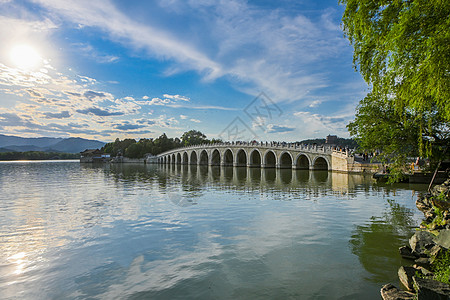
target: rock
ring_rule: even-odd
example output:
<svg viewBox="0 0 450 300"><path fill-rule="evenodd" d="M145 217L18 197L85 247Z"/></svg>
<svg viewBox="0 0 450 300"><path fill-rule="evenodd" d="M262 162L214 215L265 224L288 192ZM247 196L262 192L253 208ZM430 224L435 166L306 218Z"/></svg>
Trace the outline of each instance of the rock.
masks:
<svg viewBox="0 0 450 300"><path fill-rule="evenodd" d="M428 199L429 198L423 197L421 197L416 200L416 206L420 211L425 212L431 209L431 204Z"/></svg>
<svg viewBox="0 0 450 300"><path fill-rule="evenodd" d="M434 198L431 199L432 203L434 206L439 208L443 210L449 210L450 208L450 201L441 200Z"/></svg>
<svg viewBox="0 0 450 300"><path fill-rule="evenodd" d="M416 264L412 266L419 271L419 272L425 276L433 276L434 274L434 273L423 267Z"/></svg>
<svg viewBox="0 0 450 300"><path fill-rule="evenodd" d="M434 238L434 242L440 246L446 248L446 249L450 249L450 230L448 229L443 229L445 230L441 230L438 236Z"/></svg>
<svg viewBox="0 0 450 300"><path fill-rule="evenodd" d="M442 185L437 185L433 187L432 192L433 195L435 196L439 196L441 194L448 195L449 191L450 188L444 184L440 184Z"/></svg>
<svg viewBox="0 0 450 300"><path fill-rule="evenodd" d="M391 284L387 284L382 287L381 291L381 295L384 300L407 300L414 299L415 295L414 293L409 292L400 290Z"/></svg>
<svg viewBox="0 0 450 300"><path fill-rule="evenodd" d="M400 280L400 281L408 290L412 291L414 290L413 283L413 276L415 276L417 270L413 267L403 266L401 266L398 271L398 276Z"/></svg>
<svg viewBox="0 0 450 300"><path fill-rule="evenodd" d="M433 258L437 256L442 252L445 251L443 247L437 244L435 245L431 248L429 252L429 256Z"/></svg>
<svg viewBox="0 0 450 300"><path fill-rule="evenodd" d="M429 267L431 263L430 259L427 257L422 257L417 259L416 258L415 263L426 268L430 268Z"/></svg>
<svg viewBox="0 0 450 300"><path fill-rule="evenodd" d="M426 231L416 231L416 233L410 238L409 243L411 247L413 255L414 254L418 254L416 255L422 256L425 254L425 250L427 250L433 247L434 245L433 239L434 237L432 234Z"/></svg>
<svg viewBox="0 0 450 300"><path fill-rule="evenodd" d="M403 246L399 248L400 255L404 258L406 259L410 259L414 260L418 258L418 256L413 254L411 248L408 246Z"/></svg>
<svg viewBox="0 0 450 300"><path fill-rule="evenodd" d="M446 300L450 299L450 285L444 283L429 279L425 279L416 277L413 277L414 287L417 292L417 299L421 300L422 299L429 299L431 300L435 299L437 300L446 299Z"/></svg>

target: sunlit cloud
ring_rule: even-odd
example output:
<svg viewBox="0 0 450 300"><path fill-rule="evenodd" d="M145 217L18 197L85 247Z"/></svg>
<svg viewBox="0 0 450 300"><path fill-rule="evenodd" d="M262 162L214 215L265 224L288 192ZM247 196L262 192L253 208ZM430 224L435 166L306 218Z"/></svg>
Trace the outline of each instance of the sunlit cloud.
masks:
<svg viewBox="0 0 450 300"><path fill-rule="evenodd" d="M346 56L351 70L351 51L339 27L339 10L332 8L318 10L312 14L301 10L293 12L283 9L283 2L269 7L242 0L218 1L181 1L177 0L142 3L142 15L132 15L114 2L107 0L99 2L83 0L67 3L56 0L32 0L33 5L27 2L0 2L0 37L5 46L0 46L0 91L3 118L2 130L12 134L26 132L59 134L70 123L73 129L67 128L65 135L83 131L85 137L89 134L85 124L91 124L90 131L110 136L149 131L172 134L185 130L196 123L202 131L220 132L229 121L242 114L242 110L255 95L265 92L286 111L298 111L282 120L248 120L247 126L259 129L259 134L274 137L280 132L285 137L297 139L296 135L312 135L326 132L346 134L345 124L352 117L355 104L362 94L361 81L340 79L345 77L330 69L330 64L340 71ZM139 64L139 73L126 67ZM342 119L335 115L349 111ZM178 120L185 120L182 129ZM180 26L182 20L190 26ZM11 53L17 53L16 57L11 60ZM158 19L151 15L162 15Z"/></svg>

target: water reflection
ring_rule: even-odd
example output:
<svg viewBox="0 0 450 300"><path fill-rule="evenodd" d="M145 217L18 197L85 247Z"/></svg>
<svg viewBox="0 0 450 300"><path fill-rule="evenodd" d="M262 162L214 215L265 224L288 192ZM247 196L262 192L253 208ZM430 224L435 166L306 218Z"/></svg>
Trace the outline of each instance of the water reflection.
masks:
<svg viewBox="0 0 450 300"><path fill-rule="evenodd" d="M194 186L204 186L210 184L217 187L233 189L255 189L266 190L275 189L288 190L303 187L307 187L313 190L318 194L332 190L339 193L349 193L356 188L361 185L367 184L372 182L371 176L366 175L356 174L334 173L323 171L295 170L267 168L269 169L237 167L201 166L185 165L175 167L171 165L167 166L161 166L158 170L158 176L162 182L176 180L181 177L183 183ZM160 185L164 189L166 183ZM121 169L117 169L118 173L123 171Z"/></svg>
<svg viewBox="0 0 450 300"><path fill-rule="evenodd" d="M398 266L402 263L402 259L400 255L392 255L392 249L398 249L399 246L406 244L416 223L413 217L414 215L411 209L397 203L394 200L386 199L387 207L383 214L380 217L372 216L369 222L366 224L356 226L350 241L352 252L358 256L361 263L372 276L368 279L377 283L383 278L388 278L396 274Z"/></svg>
<svg viewBox="0 0 450 300"><path fill-rule="evenodd" d="M84 298L193 298L197 299L306 298L326 299L344 297L358 299L379 298L379 284L388 281L389 274L376 265L386 262L396 265L396 246L391 241L401 241L415 220L411 213L414 203L406 196L412 192L403 186L397 188L373 185L370 176L301 170L192 166L119 165L58 164L0 165L0 250L4 255L0 259L0 288L3 297L14 299L19 295L32 300L38 291L41 299Z"/></svg>

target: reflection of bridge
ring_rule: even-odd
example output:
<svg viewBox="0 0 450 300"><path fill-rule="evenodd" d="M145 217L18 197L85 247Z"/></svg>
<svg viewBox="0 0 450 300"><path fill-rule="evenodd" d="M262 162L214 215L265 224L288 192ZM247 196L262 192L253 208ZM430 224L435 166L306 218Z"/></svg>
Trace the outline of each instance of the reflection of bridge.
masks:
<svg viewBox="0 0 450 300"><path fill-rule="evenodd" d="M174 149L158 155L158 163L167 164L179 164L198 165L221 166L248 167L275 168L283 168L340 171L346 172L353 171L361 171L354 167L355 163L354 158L345 151L338 151L330 147L322 147L307 145L301 145L297 143L258 143L236 142L234 143L206 144Z"/></svg>

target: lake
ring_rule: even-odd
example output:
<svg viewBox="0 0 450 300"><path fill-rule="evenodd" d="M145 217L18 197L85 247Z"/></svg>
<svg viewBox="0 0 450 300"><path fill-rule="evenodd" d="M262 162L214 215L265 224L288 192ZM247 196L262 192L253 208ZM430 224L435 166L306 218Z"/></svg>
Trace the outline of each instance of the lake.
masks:
<svg viewBox="0 0 450 300"><path fill-rule="evenodd" d="M415 207L415 200L427 187L423 185L377 185L369 175L353 175L320 171L232 168L185 166L136 165L92 165L71 161L39 161L35 162L0 162L0 298L5 299L380 299L380 287L389 282L399 286L397 270L404 262L398 253L398 248L406 243L423 216Z"/></svg>

